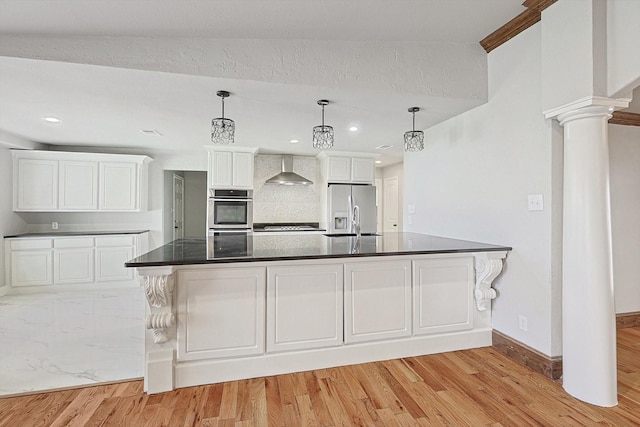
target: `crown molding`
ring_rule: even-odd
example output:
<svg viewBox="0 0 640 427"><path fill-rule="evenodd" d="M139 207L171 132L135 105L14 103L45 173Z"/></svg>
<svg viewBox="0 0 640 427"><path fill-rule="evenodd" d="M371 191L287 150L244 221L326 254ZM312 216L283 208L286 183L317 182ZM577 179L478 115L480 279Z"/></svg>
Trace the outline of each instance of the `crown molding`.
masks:
<svg viewBox="0 0 640 427"><path fill-rule="evenodd" d="M525 0L523 4L527 9L480 41L480 44L484 49L488 53L506 42L541 20L541 12L549 6L558 0Z"/></svg>

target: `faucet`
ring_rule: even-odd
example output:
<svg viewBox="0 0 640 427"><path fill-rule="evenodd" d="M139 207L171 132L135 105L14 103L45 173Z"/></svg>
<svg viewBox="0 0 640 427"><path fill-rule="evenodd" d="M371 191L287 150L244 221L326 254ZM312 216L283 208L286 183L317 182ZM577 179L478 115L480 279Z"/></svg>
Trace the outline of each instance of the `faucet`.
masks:
<svg viewBox="0 0 640 427"><path fill-rule="evenodd" d="M360 215L359 205L354 205L353 208L352 219L356 235L358 239L361 237Z"/></svg>

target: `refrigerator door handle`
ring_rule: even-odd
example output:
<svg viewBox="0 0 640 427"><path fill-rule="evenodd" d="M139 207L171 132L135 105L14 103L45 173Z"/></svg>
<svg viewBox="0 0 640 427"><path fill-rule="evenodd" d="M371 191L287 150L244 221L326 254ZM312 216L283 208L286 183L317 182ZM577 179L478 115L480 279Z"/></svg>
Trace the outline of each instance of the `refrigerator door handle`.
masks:
<svg viewBox="0 0 640 427"><path fill-rule="evenodd" d="M353 200L352 195L348 195L348 213L347 217L349 234L350 233L354 233L353 224L353 217L352 219L353 211Z"/></svg>

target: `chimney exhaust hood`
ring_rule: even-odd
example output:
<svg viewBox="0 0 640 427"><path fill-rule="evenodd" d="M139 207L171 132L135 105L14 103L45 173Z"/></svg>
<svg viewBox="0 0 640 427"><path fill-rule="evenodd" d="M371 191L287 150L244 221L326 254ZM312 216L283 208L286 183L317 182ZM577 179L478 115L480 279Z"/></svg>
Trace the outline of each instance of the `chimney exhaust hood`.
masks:
<svg viewBox="0 0 640 427"><path fill-rule="evenodd" d="M293 155L282 155L282 171L278 174L267 180L265 183L269 184L292 185L309 185L313 184L313 182L293 172Z"/></svg>

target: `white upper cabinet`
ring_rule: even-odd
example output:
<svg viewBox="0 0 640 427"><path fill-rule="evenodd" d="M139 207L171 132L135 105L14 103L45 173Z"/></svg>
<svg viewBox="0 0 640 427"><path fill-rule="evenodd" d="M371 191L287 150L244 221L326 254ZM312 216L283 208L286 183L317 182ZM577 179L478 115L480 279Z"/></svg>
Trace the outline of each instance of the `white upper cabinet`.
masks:
<svg viewBox="0 0 640 427"><path fill-rule="evenodd" d="M98 207L98 178L99 162L93 161L63 161L59 161L59 210L96 210Z"/></svg>
<svg viewBox="0 0 640 427"><path fill-rule="evenodd" d="M79 212L102 211L141 211L147 208L148 181L147 177L148 164L151 160L148 156L89 153L13 150L14 180L14 190L13 205L14 211L75 211Z"/></svg>
<svg viewBox="0 0 640 427"><path fill-rule="evenodd" d="M375 162L374 158L368 157L357 157L341 155L327 155L322 158L324 165L324 174L328 183L345 183L368 184L374 184L375 178Z"/></svg>
<svg viewBox="0 0 640 427"><path fill-rule="evenodd" d="M14 193L13 200L14 210L18 211L49 211L58 209L58 161L33 158L16 158L16 153L14 150Z"/></svg>
<svg viewBox="0 0 640 427"><path fill-rule="evenodd" d="M254 156L257 149L251 148L228 148L220 149L208 147L209 154L208 171L208 182L210 188L241 189L253 189L254 164Z"/></svg>

